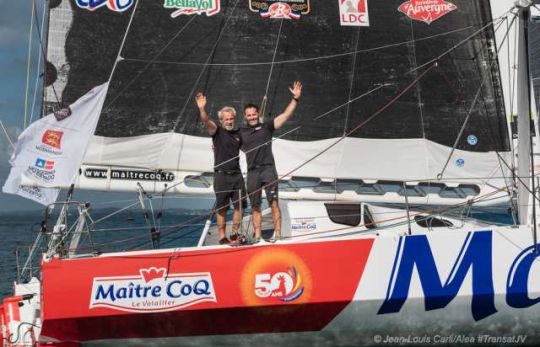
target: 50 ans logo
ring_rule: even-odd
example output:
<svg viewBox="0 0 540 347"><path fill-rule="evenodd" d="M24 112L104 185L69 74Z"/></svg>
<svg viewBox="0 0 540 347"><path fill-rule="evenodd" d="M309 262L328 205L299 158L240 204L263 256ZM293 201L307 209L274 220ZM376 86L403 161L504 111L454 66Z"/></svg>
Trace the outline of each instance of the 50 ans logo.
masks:
<svg viewBox="0 0 540 347"><path fill-rule="evenodd" d="M261 252L252 257L248 262L242 273L240 286L243 300L246 305L253 306L279 305L289 303L305 303L310 300L312 291L312 279L309 269L301 258L296 254L290 251L282 249L274 249Z"/></svg>

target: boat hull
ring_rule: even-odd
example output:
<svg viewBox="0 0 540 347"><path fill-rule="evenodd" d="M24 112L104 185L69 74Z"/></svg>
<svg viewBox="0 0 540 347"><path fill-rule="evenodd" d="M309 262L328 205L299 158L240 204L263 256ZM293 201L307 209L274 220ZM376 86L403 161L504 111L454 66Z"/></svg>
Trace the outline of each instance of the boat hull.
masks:
<svg viewBox="0 0 540 347"><path fill-rule="evenodd" d="M56 260L43 264L42 341L74 341L89 345L164 346L193 345L239 345L289 343L296 345L330 344L335 345L370 345L377 342L426 344L433 343L537 343L538 337L540 284L537 280L540 270L532 245L531 231L527 228L502 227L484 231L466 232L448 230L410 236L389 234L356 239L234 247L213 247L102 256L90 259ZM162 307L151 307L148 312L138 311L140 303L164 298L157 293L174 297ZM156 296L140 298L134 288L129 299L129 282L135 289L139 283L148 283L150 296L153 289ZM204 283L197 293L205 298L194 298L196 283ZM180 282L193 288L182 290Z"/></svg>

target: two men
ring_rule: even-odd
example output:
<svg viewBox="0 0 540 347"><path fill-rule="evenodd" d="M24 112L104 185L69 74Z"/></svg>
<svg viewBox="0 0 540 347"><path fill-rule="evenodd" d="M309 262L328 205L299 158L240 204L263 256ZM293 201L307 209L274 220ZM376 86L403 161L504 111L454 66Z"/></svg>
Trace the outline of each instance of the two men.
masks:
<svg viewBox="0 0 540 347"><path fill-rule="evenodd" d="M226 224L226 213L229 207L230 201L232 201L234 206L232 231L231 238L235 241L241 221L240 201L242 201L243 208L246 208L246 193L244 180L240 168L238 155L241 144L239 131L234 128L236 113L235 109L227 106L222 108L218 113L220 127L210 118L205 109L207 98L201 93L196 94L196 101L199 111L200 120L205 126L207 131L212 137L214 152L214 189L216 196L216 203L215 207L217 211L216 216L218 228L219 240L219 244L227 244L231 242L226 236L225 228Z"/></svg>
<svg viewBox="0 0 540 347"><path fill-rule="evenodd" d="M262 235L261 195L264 188L271 209L274 226L274 239L281 239L281 212L278 202L278 178L272 148L272 136L275 130L280 129L292 115L298 104L302 91L302 84L296 80L289 89L292 95L292 99L284 111L273 119L262 123L259 116L259 109L257 105L249 104L244 107L245 126L241 128L239 132L234 130L234 117L236 113L231 107L225 107L218 113L222 127L221 135L217 135L219 129L214 122L210 120L205 110L206 98L202 93L197 94L196 98L201 120L213 138L215 163L214 189L216 193L217 208L226 207L218 210L218 226L220 242L226 243L225 232L225 215L230 199L236 204L233 216L233 234L237 232L240 221L239 198L238 194L221 194L222 190L227 191L234 187L238 190L237 184L243 184L238 163L238 151L240 147L245 152L248 170L247 179L248 194L252 208L252 217L256 240L260 240ZM230 171L231 180L227 181L223 177L217 178L221 171ZM224 180L227 184L218 186L219 180ZM229 141L230 137L234 138L236 142ZM238 170L240 179L236 174ZM223 197L227 201L222 201Z"/></svg>

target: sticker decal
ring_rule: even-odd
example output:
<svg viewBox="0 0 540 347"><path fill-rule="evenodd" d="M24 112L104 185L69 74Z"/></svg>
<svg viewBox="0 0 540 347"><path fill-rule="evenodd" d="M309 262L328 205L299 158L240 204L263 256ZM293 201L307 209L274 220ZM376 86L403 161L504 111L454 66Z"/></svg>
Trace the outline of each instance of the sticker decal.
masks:
<svg viewBox="0 0 540 347"><path fill-rule="evenodd" d="M304 303L309 302L311 296L312 284L311 273L302 259L297 255L290 251L282 249L275 249L258 253L249 260L242 273L241 288L243 299L246 305L252 306L273 305L280 305L288 303Z"/></svg>
<svg viewBox="0 0 540 347"><path fill-rule="evenodd" d="M181 15L191 15L195 14L200 15L204 13L207 16L212 16L220 12L220 0L164 0L164 4L163 7L167 9L175 9L175 11L171 13L171 17L175 18Z"/></svg>
<svg viewBox="0 0 540 347"><path fill-rule="evenodd" d="M42 137L42 143L58 149L61 149L61 141L64 134L64 132L60 131L53 130L47 129L44 133Z"/></svg>
<svg viewBox="0 0 540 347"><path fill-rule="evenodd" d="M97 277L93 279L92 290L89 309L101 307L120 311L146 313L151 312L160 312L177 310L204 302L217 302L216 294L210 273L185 273L167 274L166 268L151 267L140 269L138 275L105 277Z"/></svg>
<svg viewBox="0 0 540 347"><path fill-rule="evenodd" d="M367 0L339 0L340 18L340 24L343 26L369 26L369 17L368 13Z"/></svg>
<svg viewBox="0 0 540 347"><path fill-rule="evenodd" d="M102 179L123 180L151 181L154 182L170 182L174 181L175 177L174 173L163 171L151 171L139 170L117 169L111 169L109 174L109 169L95 168L86 168L84 171L84 177L92 179Z"/></svg>
<svg viewBox="0 0 540 347"><path fill-rule="evenodd" d="M111 10L117 12L122 12L128 10L133 4L135 0L76 0L76 5L80 8L86 9L90 11L95 11L95 10L105 6Z"/></svg>
<svg viewBox="0 0 540 347"><path fill-rule="evenodd" d="M49 160L39 157L37 157L35 162L33 166L28 166L26 173L34 177L39 181L46 183L52 182L55 178L56 170L54 170L55 162L51 160Z"/></svg>
<svg viewBox="0 0 540 347"><path fill-rule="evenodd" d="M468 144L473 146L477 144L478 143L478 139L474 134L473 136L472 134L468 136L467 139Z"/></svg>
<svg viewBox="0 0 540 347"><path fill-rule="evenodd" d="M310 7L309 0L283 0L279 1L259 0L249 0L250 11L257 12L264 18L279 19L293 19L297 20L301 18L301 16L310 13Z"/></svg>
<svg viewBox="0 0 540 347"><path fill-rule="evenodd" d="M317 225L314 219L296 219L292 221L291 226L291 230L294 231L301 232L305 232L316 231L317 229Z"/></svg>
<svg viewBox="0 0 540 347"><path fill-rule="evenodd" d="M455 166L462 167L466 164L465 163L464 159L460 158L461 159L457 159L455 163L457 165Z"/></svg>
<svg viewBox="0 0 540 347"><path fill-rule="evenodd" d="M398 8L398 10L406 15L413 20L422 21L428 24L428 25L450 12L457 9L457 5L444 0L410 0L401 4Z"/></svg>

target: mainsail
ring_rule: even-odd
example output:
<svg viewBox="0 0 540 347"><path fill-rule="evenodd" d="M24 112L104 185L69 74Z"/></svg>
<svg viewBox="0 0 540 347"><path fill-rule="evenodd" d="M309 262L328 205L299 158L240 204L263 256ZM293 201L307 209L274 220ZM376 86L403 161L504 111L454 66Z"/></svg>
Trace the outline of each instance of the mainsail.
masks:
<svg viewBox="0 0 540 347"><path fill-rule="evenodd" d="M506 31L510 19L493 17L489 0L418 1L414 0L362 1L253 1L227 0L203 1L206 6L196 7L189 1L147 1L121 1L121 11L112 6L90 9L86 1L51 1L50 21L57 24L62 17L62 26L50 27L48 52L49 70L45 96L46 108L72 101L92 86L107 80L125 33L126 39L110 87L95 137L85 159L79 186L92 189L133 190L137 181L152 191L174 186L175 191L209 192L213 167L210 141L198 120L193 98L196 91L203 90L209 98L208 109L213 113L223 105L230 105L241 111L244 103L267 101L264 117L271 117L282 111L290 96L287 88L293 80L301 80L305 87L305 94L295 115L279 134L273 145L284 190L296 197L325 198L339 194L366 194L376 199L389 191L402 200L401 182L408 181L409 193L418 198L437 191L441 197L462 199L478 195L486 182L496 189L504 188L510 168L500 161L510 162L510 146L494 30ZM309 181L315 190L307 193L299 181ZM129 32L124 32L136 6ZM203 184L189 184L193 177ZM461 130L466 119L466 131Z"/></svg>

